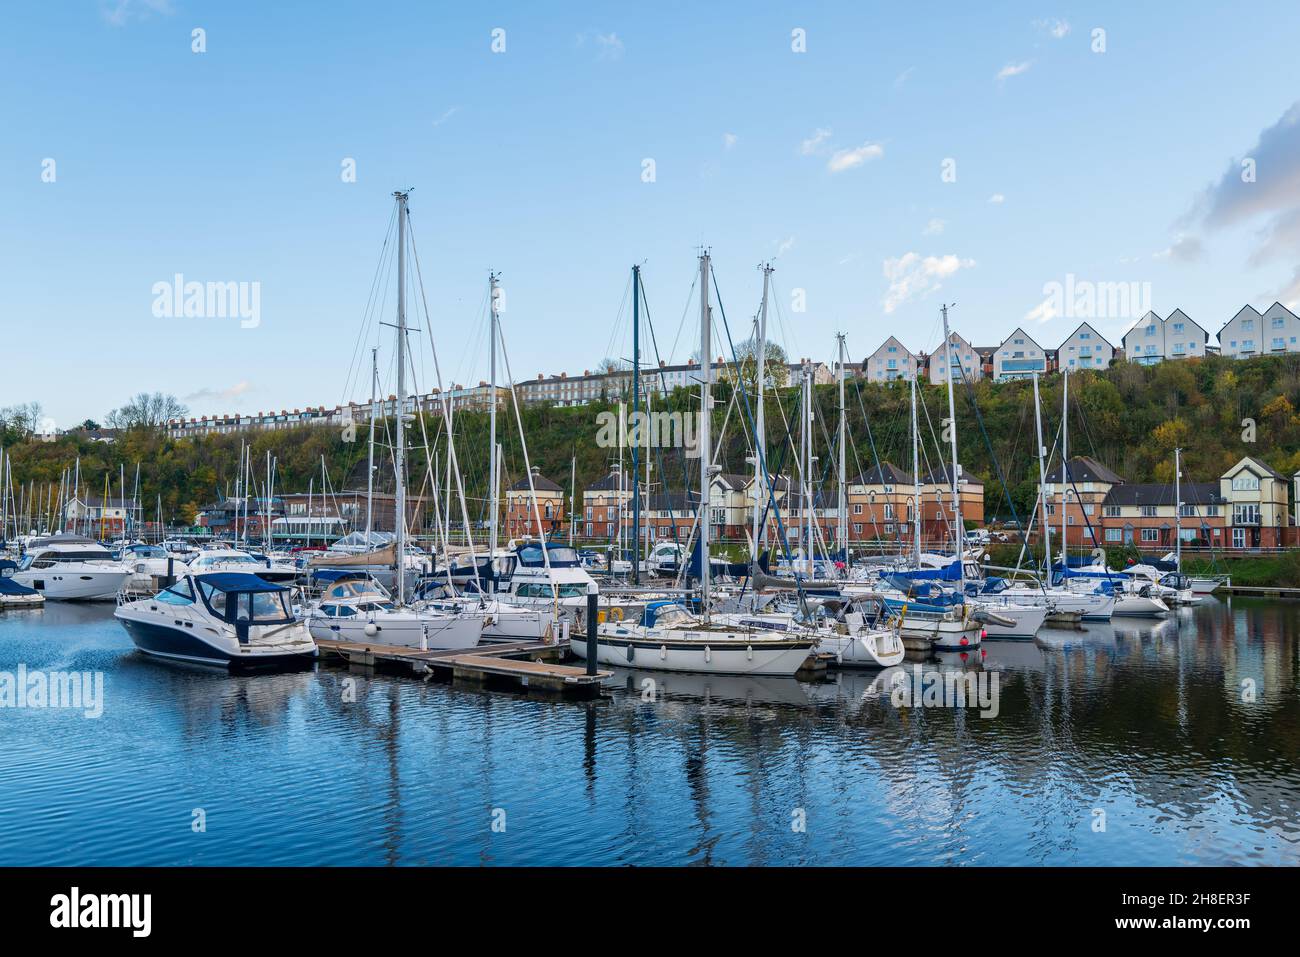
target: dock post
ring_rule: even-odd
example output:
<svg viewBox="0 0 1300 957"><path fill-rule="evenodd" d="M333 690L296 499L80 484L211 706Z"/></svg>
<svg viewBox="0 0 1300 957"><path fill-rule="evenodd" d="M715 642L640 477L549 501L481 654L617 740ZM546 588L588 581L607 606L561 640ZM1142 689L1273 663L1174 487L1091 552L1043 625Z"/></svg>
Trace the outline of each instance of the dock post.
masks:
<svg viewBox="0 0 1300 957"><path fill-rule="evenodd" d="M167 588L174 584L176 580L174 572L174 557L169 555L167 562L167 569L166 580L163 587Z"/></svg>
<svg viewBox="0 0 1300 957"><path fill-rule="evenodd" d="M587 604L587 630L586 675L595 676L597 672L597 651L598 647L597 634L597 620L598 586L593 583L588 585Z"/></svg>

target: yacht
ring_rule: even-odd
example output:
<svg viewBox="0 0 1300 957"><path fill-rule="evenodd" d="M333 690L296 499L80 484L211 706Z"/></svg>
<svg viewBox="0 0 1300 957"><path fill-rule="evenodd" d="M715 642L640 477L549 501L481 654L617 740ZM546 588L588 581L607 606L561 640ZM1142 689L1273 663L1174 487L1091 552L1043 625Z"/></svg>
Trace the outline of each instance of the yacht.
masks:
<svg viewBox="0 0 1300 957"><path fill-rule="evenodd" d="M452 611L397 606L377 582L363 578L347 578L330 585L306 617L313 638L364 644L378 644L426 649L469 649L480 643L485 623L484 617L464 613L461 608Z"/></svg>
<svg viewBox="0 0 1300 957"><path fill-rule="evenodd" d="M31 588L50 600L113 600L131 574L130 567L114 560L107 549L87 537L62 534L33 541L12 579L17 584Z"/></svg>
<svg viewBox="0 0 1300 957"><path fill-rule="evenodd" d="M676 600L651 601L646 607L641 622L607 620L597 626L597 663L661 671L708 673L713 674L793 676L803 665L816 646L816 639L799 632L784 632L756 624L746 627L704 622ZM587 641L580 636L571 641L571 649L580 659L587 657Z"/></svg>
<svg viewBox="0 0 1300 957"><path fill-rule="evenodd" d="M187 564L179 557L170 553L161 546L133 542L124 545L114 556L117 560L130 567L132 573L124 587L128 591L154 592L164 585L167 577L177 578L188 570Z"/></svg>
<svg viewBox="0 0 1300 957"><path fill-rule="evenodd" d="M189 562L189 569L197 574L232 572L254 574L268 582L292 582L299 576L299 569L289 564L276 562L271 558L232 548L210 548L203 551Z"/></svg>
<svg viewBox="0 0 1300 957"><path fill-rule="evenodd" d="M44 606L44 597L34 589L13 581L12 574L18 567L16 563L8 559L0 558L0 609L13 608L32 608Z"/></svg>
<svg viewBox="0 0 1300 957"><path fill-rule="evenodd" d="M119 601L115 614L141 652L157 657L238 669L305 664L316 657L317 648L305 624L293 615L288 589L252 574L235 572L186 574L150 598Z"/></svg>

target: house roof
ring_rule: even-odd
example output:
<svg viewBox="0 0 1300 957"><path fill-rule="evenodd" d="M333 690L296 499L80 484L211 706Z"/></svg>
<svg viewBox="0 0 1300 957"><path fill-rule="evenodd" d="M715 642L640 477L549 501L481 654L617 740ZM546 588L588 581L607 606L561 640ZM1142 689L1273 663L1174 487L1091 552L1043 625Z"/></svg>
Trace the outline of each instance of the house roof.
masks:
<svg viewBox="0 0 1300 957"><path fill-rule="evenodd" d="M1057 351L1061 348L1081 330L1086 326L1091 334L1104 343L1113 350L1113 345L1093 327L1087 321L1083 321L1070 333L1057 349Z"/></svg>
<svg viewBox="0 0 1300 957"><path fill-rule="evenodd" d="M563 492L562 487L553 481L540 474L536 474L533 478L533 487L539 492ZM529 481L526 476L509 487L507 491L529 491Z"/></svg>
<svg viewBox="0 0 1300 957"><path fill-rule="evenodd" d="M946 464L931 470L923 476L921 480L922 484L941 484L947 486L951 484L950 472ZM977 486L982 488L984 483L975 476L965 472L961 478L964 483L970 486Z"/></svg>
<svg viewBox="0 0 1300 957"><path fill-rule="evenodd" d="M1069 459L1069 477L1071 482L1096 482L1116 485L1123 484L1125 480L1116 473L1089 456L1076 456ZM1056 465L1056 469L1047 473L1047 483L1058 483L1062 481L1062 471L1060 465Z"/></svg>
<svg viewBox="0 0 1300 957"><path fill-rule="evenodd" d="M1113 486L1106 496L1102 504L1114 506L1140 506L1144 505L1173 506L1175 489L1173 483L1132 483ZM1217 482L1196 483L1184 482L1180 490L1183 503L1198 506L1226 503L1226 499L1220 494Z"/></svg>
<svg viewBox="0 0 1300 957"><path fill-rule="evenodd" d="M1285 480L1283 476L1265 462L1253 456L1246 456L1223 475L1225 477L1229 476L1243 466L1253 471L1262 471L1270 477L1280 480Z"/></svg>
<svg viewBox="0 0 1300 957"><path fill-rule="evenodd" d="M586 486L586 491L618 491L620 488L620 476L616 473L612 472Z"/></svg>
<svg viewBox="0 0 1300 957"><path fill-rule="evenodd" d="M907 472L888 462L884 462L877 466L873 466L862 473L849 483L855 485L904 485L913 483L913 477L911 473Z"/></svg>

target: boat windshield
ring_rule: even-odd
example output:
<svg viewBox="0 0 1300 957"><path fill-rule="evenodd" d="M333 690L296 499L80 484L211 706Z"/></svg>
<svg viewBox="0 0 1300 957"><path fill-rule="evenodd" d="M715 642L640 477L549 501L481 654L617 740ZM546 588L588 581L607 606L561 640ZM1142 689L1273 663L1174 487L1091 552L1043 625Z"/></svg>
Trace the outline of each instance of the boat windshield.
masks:
<svg viewBox="0 0 1300 957"><path fill-rule="evenodd" d="M282 623L294 619L287 600L288 592L284 590L245 592L227 592L215 587L211 583L199 581L199 586L205 600L214 613L228 621L247 621L252 624Z"/></svg>
<svg viewBox="0 0 1300 957"><path fill-rule="evenodd" d="M680 606L671 606L659 610L655 616L655 626L660 627L682 627L695 624L696 620L686 609Z"/></svg>

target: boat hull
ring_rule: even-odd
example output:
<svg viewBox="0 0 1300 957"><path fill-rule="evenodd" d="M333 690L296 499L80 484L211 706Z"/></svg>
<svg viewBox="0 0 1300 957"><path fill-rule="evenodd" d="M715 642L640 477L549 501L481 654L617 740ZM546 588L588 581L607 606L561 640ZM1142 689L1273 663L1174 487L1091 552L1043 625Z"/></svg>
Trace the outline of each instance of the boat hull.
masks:
<svg viewBox="0 0 1300 957"><path fill-rule="evenodd" d="M483 619L470 616L422 616L418 618L402 615L377 615L370 619L360 616L349 618L336 618L314 614L308 619L312 638L370 645L382 645L447 650L461 650L476 647L483 634Z"/></svg>
<svg viewBox="0 0 1300 957"><path fill-rule="evenodd" d="M269 648L250 644L238 652L233 652L205 640L193 630L124 616L119 613L118 618L137 648L143 653L157 658L236 669L299 667L310 663L317 657L314 645L307 649L288 651L273 646Z"/></svg>
<svg viewBox="0 0 1300 957"><path fill-rule="evenodd" d="M120 570L78 569L32 569L16 572L12 577L15 582L34 589L48 600L67 601L113 601L132 572L123 566Z"/></svg>
<svg viewBox="0 0 1300 957"><path fill-rule="evenodd" d="M794 676L813 651L813 642L808 639L777 640L756 636L751 640L688 638L645 638L602 633L597 636L597 663L607 665L661 671L740 675ZM578 636L570 642L571 651L585 660L587 653L586 637Z"/></svg>

